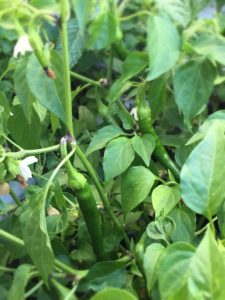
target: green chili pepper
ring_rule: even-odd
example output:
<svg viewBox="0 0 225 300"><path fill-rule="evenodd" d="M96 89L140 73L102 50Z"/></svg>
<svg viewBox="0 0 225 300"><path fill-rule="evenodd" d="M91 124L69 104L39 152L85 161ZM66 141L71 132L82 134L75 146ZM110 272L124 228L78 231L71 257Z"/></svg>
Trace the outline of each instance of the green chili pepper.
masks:
<svg viewBox="0 0 225 300"><path fill-rule="evenodd" d="M98 260L104 260L106 257L104 246L102 231L100 214L97 208L95 200L89 184L86 179L82 174L75 170L70 161L68 160L65 165L68 176L68 186L74 191L80 208L82 213L89 233L91 238L93 250ZM66 139L63 139L61 143L61 152L63 157L65 157L67 153L66 146Z"/></svg>
<svg viewBox="0 0 225 300"><path fill-rule="evenodd" d="M162 144L158 136L153 127L152 123L151 114L151 110L148 106L145 99L146 91L146 83L144 83L139 86L136 97L136 101L138 120L139 129L142 134L147 134L147 133L151 134L154 138L156 143L155 149L153 153L153 155L163 166L171 171L175 178L179 181L180 177L180 173L179 170L175 164L171 159L168 154L165 148Z"/></svg>

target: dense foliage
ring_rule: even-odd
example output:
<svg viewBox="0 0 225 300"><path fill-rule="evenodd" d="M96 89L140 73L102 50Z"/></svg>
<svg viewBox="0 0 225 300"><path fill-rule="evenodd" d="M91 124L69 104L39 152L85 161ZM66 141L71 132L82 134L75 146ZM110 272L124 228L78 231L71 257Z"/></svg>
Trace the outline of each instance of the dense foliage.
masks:
<svg viewBox="0 0 225 300"><path fill-rule="evenodd" d="M37 0L0 0L0 240L0 299L15 300L29 299L100 300L114 299L133 300L137 299L170 300L225 300L225 154L225 87L225 19L223 0L213 2L206 0Z"/></svg>

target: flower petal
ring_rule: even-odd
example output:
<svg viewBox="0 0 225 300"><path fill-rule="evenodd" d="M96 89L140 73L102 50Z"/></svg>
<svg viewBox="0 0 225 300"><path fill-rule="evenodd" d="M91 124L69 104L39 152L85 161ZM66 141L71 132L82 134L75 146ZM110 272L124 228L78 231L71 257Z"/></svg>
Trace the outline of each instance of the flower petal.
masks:
<svg viewBox="0 0 225 300"><path fill-rule="evenodd" d="M37 162L39 160L34 156L29 156L27 157L21 161L23 164L28 165L32 164Z"/></svg>

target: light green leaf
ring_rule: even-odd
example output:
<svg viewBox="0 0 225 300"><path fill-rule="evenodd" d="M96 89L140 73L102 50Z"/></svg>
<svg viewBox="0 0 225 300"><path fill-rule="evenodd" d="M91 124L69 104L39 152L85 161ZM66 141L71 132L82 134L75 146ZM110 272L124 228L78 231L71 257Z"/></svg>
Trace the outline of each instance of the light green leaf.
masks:
<svg viewBox="0 0 225 300"><path fill-rule="evenodd" d="M121 194L122 198L121 198L123 210L125 214L125 215L130 211L133 209L142 202L143 202L148 195L153 185L156 178L154 174L146 168L141 166L137 166L139 167L131 167L124 175L122 179L121 186Z"/></svg>
<svg viewBox="0 0 225 300"><path fill-rule="evenodd" d="M31 123L32 105L33 105L34 97L31 92L28 85L26 76L28 60L28 57L24 57L19 60L16 66L15 72L13 77L15 90L20 102L24 112L26 118L29 124Z"/></svg>
<svg viewBox="0 0 225 300"><path fill-rule="evenodd" d="M176 28L167 16L151 16L148 21L147 29L148 33L147 43L148 43L149 64L150 70L149 68L149 73L146 80L152 80L158 77L173 68L180 55L180 39L179 34Z"/></svg>
<svg viewBox="0 0 225 300"><path fill-rule="evenodd" d="M10 116L9 104L8 100L3 92L0 91L0 137L2 133L7 134L7 128L8 120Z"/></svg>
<svg viewBox="0 0 225 300"><path fill-rule="evenodd" d="M31 195L28 195L28 203L26 202L24 203L20 217L21 228L24 242L25 242L25 246L35 265L38 271L43 278L47 285L49 274L52 272L54 264L54 254L53 254L46 226L45 213L45 205L49 187L48 185L42 188L35 187L35 189Z"/></svg>
<svg viewBox="0 0 225 300"><path fill-rule="evenodd" d="M132 51L134 52L129 53L125 60L123 64L122 71L122 77L127 78L131 78L135 76L141 72L148 64L148 56L146 53L137 51Z"/></svg>
<svg viewBox="0 0 225 300"><path fill-rule="evenodd" d="M181 197L179 188L177 186L173 187L166 186L164 185L160 185L153 190L152 195L152 204L155 211L156 218L160 216L161 215L166 216L179 202Z"/></svg>
<svg viewBox="0 0 225 300"><path fill-rule="evenodd" d="M147 287L149 294L152 289L157 279L157 274L158 270L159 260L165 248L164 246L158 243L154 243L150 245L149 245L146 250L144 254L144 262L143 262L145 274L147 282Z"/></svg>
<svg viewBox="0 0 225 300"><path fill-rule="evenodd" d="M225 267L224 248L222 247L223 251L221 251L209 227L203 239L197 249L191 265L192 269L191 275L189 281L190 293L192 297L191 299L210 299L223 300L225 297L225 280L224 276L225 272Z"/></svg>
<svg viewBox="0 0 225 300"><path fill-rule="evenodd" d="M109 47L112 42L116 39L117 35L117 21L114 16L110 11L103 13L93 20L88 29L88 38L87 42L88 48L92 49L96 49L98 50Z"/></svg>
<svg viewBox="0 0 225 300"><path fill-rule="evenodd" d="M184 165L181 172L181 190L182 198L186 205L195 212L204 215L208 218L216 214L220 205L225 198L225 187L222 183L225 177L225 167L221 163L224 159L225 148L224 125L216 123L209 131L205 138L203 139L191 153L188 159Z"/></svg>
<svg viewBox="0 0 225 300"><path fill-rule="evenodd" d="M119 175L125 171L129 166L132 162L134 158L134 151L132 147L130 139L129 139L125 137L120 137L113 140L108 144L107 144L103 160L103 167L105 176L105 180L108 181Z"/></svg>
<svg viewBox="0 0 225 300"><path fill-rule="evenodd" d="M150 163L151 155L155 147L155 141L153 137L149 134L144 134L146 135L140 136L135 135L132 139L131 142L134 149L137 154L142 158L146 165L148 167Z"/></svg>
<svg viewBox="0 0 225 300"><path fill-rule="evenodd" d="M85 26L88 19L89 13L91 12L92 6L92 0L72 0L73 7L74 11L75 11L79 26L81 32L84 33Z"/></svg>
<svg viewBox="0 0 225 300"><path fill-rule="evenodd" d="M7 298L7 300L24 300L24 298L25 288L29 280L32 275L31 271L34 267L31 265L25 264L19 265L15 272L14 275L13 281L8 293Z"/></svg>
<svg viewBox="0 0 225 300"><path fill-rule="evenodd" d="M163 217L162 215L162 217L158 217L155 221L150 222L147 227L146 232L149 237L154 240L163 240L168 244L169 244L169 240L173 231L175 227L175 224L172 218L168 216Z"/></svg>
<svg viewBox="0 0 225 300"><path fill-rule="evenodd" d="M93 137L89 146L86 152L86 155L90 155L91 153L100 149L104 148L107 143L113 139L120 136L121 135L125 135L125 134L120 128L113 125L108 125L110 126L106 126L97 131Z"/></svg>
<svg viewBox="0 0 225 300"><path fill-rule="evenodd" d="M190 22L191 18L191 13L190 0L155 0L156 6L160 13L164 13L168 14L169 17L178 24L184 27L186 27L189 22Z"/></svg>
<svg viewBox="0 0 225 300"><path fill-rule="evenodd" d="M203 33L198 36L192 43L192 46L195 52L199 54L203 55L210 59L214 61L214 60L223 65L225 65L225 59L224 55L225 47L225 38L220 35L215 34L206 32L208 33ZM206 74L209 75L211 74Z"/></svg>
<svg viewBox="0 0 225 300"><path fill-rule="evenodd" d="M112 299L121 300L137 300L137 299L134 295L127 291L123 289L113 288L109 288L104 290L103 290L99 292L94 296L90 299L93 300L114 300Z"/></svg>
<svg viewBox="0 0 225 300"><path fill-rule="evenodd" d="M184 115L186 122L190 124L194 116L200 113L205 107L209 99L211 93L212 93L214 81L216 74L214 66L208 61L199 62L197 61L190 61L177 69L174 76L173 82L174 84L175 100L179 108Z"/></svg>
<svg viewBox="0 0 225 300"><path fill-rule="evenodd" d="M191 245L187 243L177 243L168 247L161 258L159 266L158 278L159 282L160 295L162 300L181 300L175 295L179 294L180 290L187 284L187 279L190 275L191 271L191 265L192 259L195 253L195 248ZM186 294L184 299L189 299Z"/></svg>
<svg viewBox="0 0 225 300"><path fill-rule="evenodd" d="M63 108L63 100L61 99L56 86L54 80L48 78L44 71L42 67L39 63L36 57L32 54L29 59L27 67L27 75L26 73L28 85L32 93L39 102L46 108L53 113L65 123L65 112ZM63 85L62 81L60 85Z"/></svg>
<svg viewBox="0 0 225 300"><path fill-rule="evenodd" d="M75 292L71 292L71 289L68 288L63 285L56 280L57 279L51 278L51 282L54 287L55 288L57 293L59 297L59 300L77 300L77 298L74 293Z"/></svg>
<svg viewBox="0 0 225 300"><path fill-rule="evenodd" d="M196 218L195 213L192 212L189 208L185 207L180 207L182 208L176 208L170 212L169 216L172 218L176 226L175 226L173 231L171 235L171 239L174 243L177 242L187 242L192 243L193 241L195 231L196 227Z"/></svg>

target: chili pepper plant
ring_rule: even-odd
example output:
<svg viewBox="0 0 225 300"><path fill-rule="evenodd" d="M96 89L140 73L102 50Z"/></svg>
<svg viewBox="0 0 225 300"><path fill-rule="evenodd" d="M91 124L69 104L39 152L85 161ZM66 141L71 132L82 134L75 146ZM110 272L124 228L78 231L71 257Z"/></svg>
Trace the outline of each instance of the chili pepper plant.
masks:
<svg viewBox="0 0 225 300"><path fill-rule="evenodd" d="M225 300L225 84L225 14L224 1L195 0L29 0L0 0L0 299L15 300L29 299L94 300L118 299L129 300L210 300Z"/></svg>

